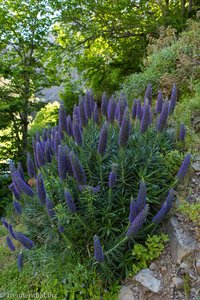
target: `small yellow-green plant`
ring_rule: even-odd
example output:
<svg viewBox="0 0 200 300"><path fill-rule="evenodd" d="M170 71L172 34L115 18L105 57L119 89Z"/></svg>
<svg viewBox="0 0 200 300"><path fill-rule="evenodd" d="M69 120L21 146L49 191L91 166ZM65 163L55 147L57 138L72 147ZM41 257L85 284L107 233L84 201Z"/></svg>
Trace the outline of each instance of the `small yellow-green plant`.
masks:
<svg viewBox="0 0 200 300"><path fill-rule="evenodd" d="M134 275L139 271L144 268L147 268L149 264L153 259L158 258L164 249L165 245L168 240L168 236L164 234L162 234L158 235L148 236L148 237L145 243L145 246L141 244L135 244L132 253L133 256L135 261L133 265L131 275Z"/></svg>
<svg viewBox="0 0 200 300"><path fill-rule="evenodd" d="M195 203L191 204L186 202L179 207L179 211L180 211L188 217L191 221L195 223L199 223L200 221L200 203Z"/></svg>

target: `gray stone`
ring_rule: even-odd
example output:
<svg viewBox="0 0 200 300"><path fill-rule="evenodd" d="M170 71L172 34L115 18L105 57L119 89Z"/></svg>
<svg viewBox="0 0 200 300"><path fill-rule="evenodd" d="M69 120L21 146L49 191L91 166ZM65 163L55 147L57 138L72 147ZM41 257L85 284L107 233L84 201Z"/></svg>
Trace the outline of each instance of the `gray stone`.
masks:
<svg viewBox="0 0 200 300"><path fill-rule="evenodd" d="M177 218L173 217L169 220L168 231L170 239L169 241L171 250L172 257L174 261L175 262L180 264L183 261L181 260L192 252L199 249L199 245L197 241L191 236L182 232L182 231L179 225Z"/></svg>
<svg viewBox="0 0 200 300"><path fill-rule="evenodd" d="M175 277L171 280L173 280L174 286L177 287L175 288L179 290L183 289L184 285L184 281L180 278L179 277Z"/></svg>
<svg viewBox="0 0 200 300"><path fill-rule="evenodd" d="M158 266L153 262L152 262L149 267L149 269L153 271L158 270Z"/></svg>
<svg viewBox="0 0 200 300"><path fill-rule="evenodd" d="M192 168L196 171L194 172L199 172L200 170L200 162L198 161L196 161L196 162L192 164Z"/></svg>
<svg viewBox="0 0 200 300"><path fill-rule="evenodd" d="M179 268L183 269L187 269L188 268L188 264L184 262L182 262L179 267Z"/></svg>
<svg viewBox="0 0 200 300"><path fill-rule="evenodd" d="M159 293L162 289L162 283L160 279L155 278L154 273L149 269L143 269L135 276L135 280L138 282L139 282L145 287L155 293Z"/></svg>
<svg viewBox="0 0 200 300"><path fill-rule="evenodd" d="M120 290L119 299L120 300L137 300L134 295L131 289L127 286L122 286Z"/></svg>

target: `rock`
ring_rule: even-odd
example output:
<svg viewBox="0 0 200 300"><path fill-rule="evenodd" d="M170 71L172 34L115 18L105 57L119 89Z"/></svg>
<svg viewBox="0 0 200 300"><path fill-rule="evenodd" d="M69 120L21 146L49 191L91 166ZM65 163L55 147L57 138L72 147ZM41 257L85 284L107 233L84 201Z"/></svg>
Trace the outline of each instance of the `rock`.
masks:
<svg viewBox="0 0 200 300"><path fill-rule="evenodd" d="M168 270L165 266L162 266L161 268L161 272L164 274L166 274Z"/></svg>
<svg viewBox="0 0 200 300"><path fill-rule="evenodd" d="M197 259L196 264L197 273L200 275L200 259Z"/></svg>
<svg viewBox="0 0 200 300"><path fill-rule="evenodd" d="M188 268L188 264L187 264L184 262L182 262L179 267L179 268L183 269L187 269Z"/></svg>
<svg viewBox="0 0 200 300"><path fill-rule="evenodd" d="M174 261L175 262L180 264L183 258L185 257L192 252L199 249L199 245L197 241L191 236L182 232L178 221L176 217L173 217L169 220L168 231L170 239L169 242L171 250L172 257Z"/></svg>
<svg viewBox="0 0 200 300"><path fill-rule="evenodd" d="M162 283L160 279L155 278L154 273L149 269L143 269L135 276L135 280L140 283L145 287L155 293L159 293L162 289Z"/></svg>
<svg viewBox="0 0 200 300"><path fill-rule="evenodd" d="M196 171L194 172L199 172L200 170L200 162L198 161L196 161L196 162L192 164L192 168Z"/></svg>
<svg viewBox="0 0 200 300"><path fill-rule="evenodd" d="M119 299L120 300L136 300L136 299L131 289L127 286L122 286L120 290Z"/></svg>
<svg viewBox="0 0 200 300"><path fill-rule="evenodd" d="M154 271L158 270L158 266L153 262L152 262L149 267L150 270Z"/></svg>
<svg viewBox="0 0 200 300"><path fill-rule="evenodd" d="M177 287L175 288L179 290L183 289L184 285L184 281L180 278L179 277L175 277L171 280L173 280L174 286Z"/></svg>

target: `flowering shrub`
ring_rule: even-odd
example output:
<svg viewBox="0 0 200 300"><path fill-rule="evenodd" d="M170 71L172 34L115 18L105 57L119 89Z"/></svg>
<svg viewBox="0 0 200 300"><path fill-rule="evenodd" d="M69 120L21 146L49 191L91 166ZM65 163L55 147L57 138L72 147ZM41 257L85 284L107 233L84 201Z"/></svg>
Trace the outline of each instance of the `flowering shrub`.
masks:
<svg viewBox="0 0 200 300"><path fill-rule="evenodd" d="M149 83L143 104L140 100L134 99L131 114L126 99L122 94L117 102L112 96L108 102L107 95L103 94L100 114L92 94L87 92L85 97L79 99L79 105L74 107L73 116L66 116L63 103L59 107L59 124L54 128L44 129L42 135L37 134L33 140L33 160L30 154L27 155L27 167L29 175L33 178L31 188L24 180L21 165L16 169L14 165L10 166L13 184L11 189L15 198L14 207L26 229L26 235L16 231L4 218L3 223L12 237L16 240L26 249L33 249L45 243L47 248L56 248L60 256L64 256L77 261L84 262L98 271L105 280L109 281L117 277L123 278L130 270L132 257L131 250L136 241L142 242L160 223L172 207L174 199L174 192L173 187L184 178L190 163L190 154L187 154L175 178L169 174L164 156L175 148L175 135L172 130L167 130L167 122L173 112L176 102L176 87L173 86L171 99L169 103L160 100L162 96L159 92L159 108L155 109L151 106L152 100L151 86ZM19 270L23 267L21 251L18 258ZM11 239L7 239L9 248L14 251Z"/></svg>

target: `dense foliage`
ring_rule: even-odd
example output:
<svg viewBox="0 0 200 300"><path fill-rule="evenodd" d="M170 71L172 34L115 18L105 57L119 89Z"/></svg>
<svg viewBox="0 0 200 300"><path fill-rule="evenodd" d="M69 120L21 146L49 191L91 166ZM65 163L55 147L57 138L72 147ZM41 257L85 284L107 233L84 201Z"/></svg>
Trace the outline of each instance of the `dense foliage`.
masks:
<svg viewBox="0 0 200 300"><path fill-rule="evenodd" d="M195 17L198 9L198 1L150 1L146 1L142 0L136 1L125 0L121 1L110 1L106 0L96 1L91 0L83 1L52 1L52 5L60 12L59 17L55 25L54 29L57 35L57 41L62 48L61 53L61 62L67 73L69 66L76 67L88 84L94 91L100 95L103 90L107 90L110 94L114 92L125 77L130 74L141 71L143 64L143 58L146 57L146 48L148 41L148 37L153 38L158 37L159 33L159 28L162 26L166 27L170 25L179 32L182 31L188 18Z"/></svg>
<svg viewBox="0 0 200 300"><path fill-rule="evenodd" d="M162 27L160 30L160 39L150 38L147 50L148 55L145 61L145 65L142 72L137 74L133 74L127 77L123 83L122 90L130 101L135 97L139 97L143 95L147 84L150 81L153 87L153 93L155 94L159 88L162 89L164 95L169 97L170 86L175 82L180 92L188 98L188 95L193 96L195 89L195 85L199 85L200 72L199 61L200 35L200 25L199 21L190 21L188 23L188 28L184 32L180 34L179 39L175 30L169 27L166 29Z"/></svg>
<svg viewBox="0 0 200 300"><path fill-rule="evenodd" d="M50 66L46 67L48 49L52 48L53 44L48 37L50 33L50 27L53 22L53 11L46 0L38 2L34 0L26 1L12 1L6 0L0 2L0 23L1 21L0 34L1 38L0 49L1 53L0 58L0 99L1 103L0 108L0 130L9 128L9 135L4 134L0 139L3 143L5 139L10 141L12 151L6 151L4 157L12 159L18 157L23 153L25 154L27 150L27 134L30 114L42 106L35 99L35 93L45 86L51 84L52 76Z"/></svg>
<svg viewBox="0 0 200 300"><path fill-rule="evenodd" d="M43 128L47 128L49 126L53 127L54 126L57 124L58 118L59 102L55 101L56 102L46 104L44 107L39 110L34 118L34 119L29 126L28 131L28 135L32 138L36 133L37 132L42 133Z"/></svg>
<svg viewBox="0 0 200 300"><path fill-rule="evenodd" d="M172 128L167 128L167 122L172 118L172 114L176 104L177 96L176 85L172 90L170 102L157 101L156 111L152 105L152 92L151 85L148 84L143 105L138 99L134 101L131 113L128 108L126 99L122 94L118 102L112 96L108 102L105 92L102 96L101 115L92 94L88 92L85 97L79 99L79 106L74 107L73 116L66 116L63 104L59 108L59 125L53 128L44 129L42 135L37 134L33 141L34 163L29 153L27 157L28 174L31 178L28 186L24 180L23 170L19 164L17 168L11 163L10 168L13 182L10 187L13 193L14 199L13 205L24 227L25 235L16 229L3 218L3 224L8 230L11 236L7 238L7 245L12 251L16 250L11 237L23 246L18 258L18 268L22 270L22 252L28 260L34 260L34 250L42 248L71 262L76 265L81 264L87 269L92 268L93 272L107 285L117 279L122 278L130 273L134 259L132 250L136 241L142 243L150 232L151 234L172 207L175 195L173 187L185 178L190 162L190 154L186 155L182 164L172 165L172 170L168 167L165 157L176 148L176 135ZM31 250L29 254L25 249Z"/></svg>

